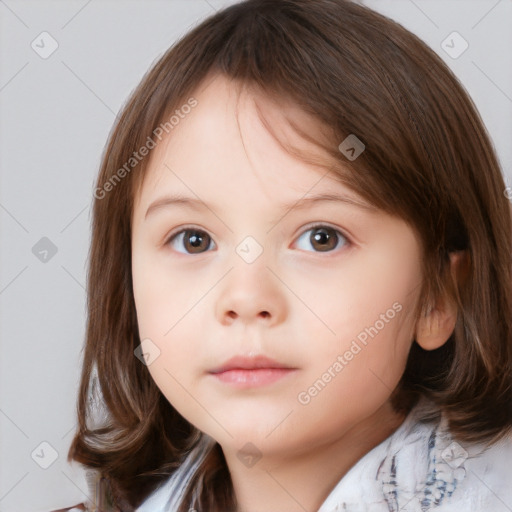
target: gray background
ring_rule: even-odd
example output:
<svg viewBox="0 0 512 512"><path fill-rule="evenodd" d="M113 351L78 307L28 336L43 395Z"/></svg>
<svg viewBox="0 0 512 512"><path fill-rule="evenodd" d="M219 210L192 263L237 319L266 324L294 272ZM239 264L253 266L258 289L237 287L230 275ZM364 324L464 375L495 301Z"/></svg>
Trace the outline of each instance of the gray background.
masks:
<svg viewBox="0 0 512 512"><path fill-rule="evenodd" d="M217 9L234 1L195 0L109 1L30 1L0 0L0 154L1 176L0 203L0 355L0 512L43 512L83 502L87 488L83 471L65 460L75 426L75 405L85 328L85 283L92 193L101 153L118 110L152 63L182 34ZM510 52L512 45L512 0L370 0L361 2L392 17L426 41L453 69L476 103L495 143L508 186L512 186L512 71ZM446 53L440 44L455 30L470 44L467 50L455 59ZM51 49L52 40L40 33L48 32L59 47L45 59L31 47L32 41L40 53ZM451 46L460 49L460 39Z"/></svg>

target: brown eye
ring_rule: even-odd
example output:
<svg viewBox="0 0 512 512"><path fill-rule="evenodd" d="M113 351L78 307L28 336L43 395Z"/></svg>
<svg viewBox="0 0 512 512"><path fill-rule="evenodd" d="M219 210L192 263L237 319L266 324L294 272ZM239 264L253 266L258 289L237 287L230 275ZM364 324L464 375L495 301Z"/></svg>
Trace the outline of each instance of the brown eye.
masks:
<svg viewBox="0 0 512 512"><path fill-rule="evenodd" d="M174 243L181 244L185 247L185 251L176 249L178 252L182 252L186 254L198 254L204 252L210 247L212 241L209 235L205 232L201 230L188 228L190 229L184 229L173 235L170 238L166 243L166 245L171 245Z"/></svg>
<svg viewBox="0 0 512 512"><path fill-rule="evenodd" d="M299 241L302 239L306 239L306 243L313 247L316 252L329 252L336 248L339 244L340 238L345 241L345 245L349 245L348 239L343 234L337 230L328 226L319 225L321 226L314 226L306 231L299 237ZM305 236L309 234L309 236Z"/></svg>

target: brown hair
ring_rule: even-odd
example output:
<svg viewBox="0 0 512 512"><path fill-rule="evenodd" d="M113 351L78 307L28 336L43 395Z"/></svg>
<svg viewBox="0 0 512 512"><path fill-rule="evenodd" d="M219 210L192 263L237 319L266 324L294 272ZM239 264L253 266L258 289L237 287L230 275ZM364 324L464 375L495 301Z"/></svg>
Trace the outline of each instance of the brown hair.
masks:
<svg viewBox="0 0 512 512"><path fill-rule="evenodd" d="M167 51L146 74L125 105L105 147L95 194L88 280L88 315L84 358L77 409L79 426L67 457L99 471L108 482L114 501L122 511L132 511L160 484L172 475L200 438L200 433L169 404L133 351L140 345L132 287L131 266L131 219L135 193L142 182L149 158L137 162L131 172L119 172L170 114L186 102L209 73L222 73L236 83L258 88L270 97L291 101L324 125L329 142L316 140L330 161L328 167L349 187L382 210L406 220L419 234L423 247L423 279L418 314L446 289L459 308L456 326L450 339L438 350L425 351L414 341L403 377L393 395L395 410L408 410L423 395L446 414L452 434L461 441L496 442L512 425L511 389L512 333L512 280L511 273L512 217L499 164L488 134L472 100L446 64L424 42L397 23L361 5L345 0L248 0L227 7L200 23ZM178 511L185 512L191 504L194 490L200 498L192 503L195 509L208 512L234 510L236 501L222 451L217 444L199 466ZM90 387L96 370L106 416L101 424L91 426ZM458 282L448 277L449 252L461 250L467 253L465 278ZM358 158L350 162L337 147L349 134L355 134L367 147ZM294 126L303 136L312 139L304 129Z"/></svg>

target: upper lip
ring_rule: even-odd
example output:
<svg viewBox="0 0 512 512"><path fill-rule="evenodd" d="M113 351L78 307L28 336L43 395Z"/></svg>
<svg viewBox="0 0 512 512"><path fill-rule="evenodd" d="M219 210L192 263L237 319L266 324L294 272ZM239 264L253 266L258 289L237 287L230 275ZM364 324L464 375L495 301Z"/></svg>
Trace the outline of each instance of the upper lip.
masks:
<svg viewBox="0 0 512 512"><path fill-rule="evenodd" d="M219 373L234 369L250 369L273 368L292 368L291 366L283 364L277 361L262 355L256 356L235 356L226 361L225 363L220 366L209 371L209 373Z"/></svg>

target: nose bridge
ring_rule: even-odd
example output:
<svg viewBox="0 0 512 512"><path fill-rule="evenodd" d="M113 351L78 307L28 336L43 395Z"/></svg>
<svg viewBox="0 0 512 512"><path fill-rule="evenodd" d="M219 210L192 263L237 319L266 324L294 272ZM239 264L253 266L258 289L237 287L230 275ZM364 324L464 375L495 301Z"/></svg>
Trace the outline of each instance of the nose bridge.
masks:
<svg viewBox="0 0 512 512"><path fill-rule="evenodd" d="M251 323L255 321L262 320L273 323L281 321L283 317L285 308L285 299L279 281L270 269L272 265L269 251L252 236L247 236L235 247L235 252L230 259L230 270L223 280L217 302L216 313L219 321L224 324L239 321L245 323Z"/></svg>

